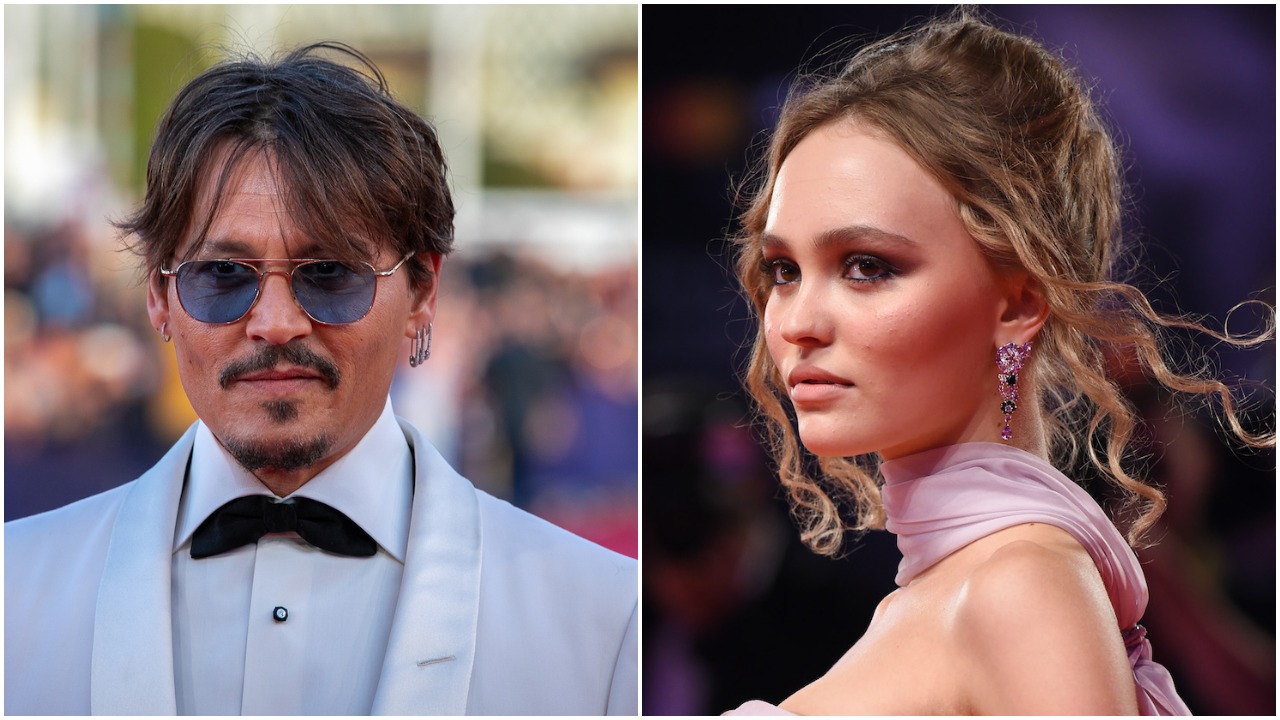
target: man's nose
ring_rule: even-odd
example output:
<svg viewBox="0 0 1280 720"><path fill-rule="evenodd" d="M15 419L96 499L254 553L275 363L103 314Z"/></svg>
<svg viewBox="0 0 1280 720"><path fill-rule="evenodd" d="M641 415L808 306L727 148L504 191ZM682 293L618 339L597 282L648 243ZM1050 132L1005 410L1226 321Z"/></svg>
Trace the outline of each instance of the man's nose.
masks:
<svg viewBox="0 0 1280 720"><path fill-rule="evenodd" d="M292 291L289 273L278 270L268 270L261 281L257 301L247 316L246 332L251 339L266 341L276 345L283 345L293 340L310 334L313 328L312 320L299 305Z"/></svg>

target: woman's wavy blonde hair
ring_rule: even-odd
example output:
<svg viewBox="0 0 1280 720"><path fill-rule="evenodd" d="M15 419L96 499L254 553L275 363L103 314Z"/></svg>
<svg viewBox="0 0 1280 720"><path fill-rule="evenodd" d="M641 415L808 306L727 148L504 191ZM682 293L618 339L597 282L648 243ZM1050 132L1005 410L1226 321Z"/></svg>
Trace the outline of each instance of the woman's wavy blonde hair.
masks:
<svg viewBox="0 0 1280 720"><path fill-rule="evenodd" d="M1132 517L1127 538L1135 546L1166 507L1164 493L1132 476L1121 464L1137 421L1134 412L1103 368L1107 351L1132 348L1147 375L1184 398L1219 399L1222 416L1233 434L1252 447L1274 446L1274 430L1255 435L1243 428L1231 389L1203 368L1183 370L1166 360L1161 350L1167 328L1191 329L1237 346L1254 346L1272 338L1273 322L1255 336L1243 339L1210 331L1198 320L1160 315L1137 288L1111 278L1120 237L1123 193L1117 148L1083 86L1059 58L1030 38L1005 32L964 10L866 46L834 74L805 77L792 88L768 147L754 192L748 198L736 238L738 278L761 317L772 286L760 269L760 241L778 171L792 149L814 129L830 123L857 119L883 131L946 186L958 201L960 218L995 266L1025 269L1039 284L1051 312L1035 341L1034 376L1045 405L1044 419L1051 457L1059 467L1071 467L1083 448L1091 464L1122 490ZM819 554L836 554L847 531L884 527L876 457L816 458L822 482L806 472L815 459L801 450L785 401L785 385L766 348L762 323L756 335L744 383L756 402L805 542ZM857 521L846 525L840 511L847 504Z"/></svg>

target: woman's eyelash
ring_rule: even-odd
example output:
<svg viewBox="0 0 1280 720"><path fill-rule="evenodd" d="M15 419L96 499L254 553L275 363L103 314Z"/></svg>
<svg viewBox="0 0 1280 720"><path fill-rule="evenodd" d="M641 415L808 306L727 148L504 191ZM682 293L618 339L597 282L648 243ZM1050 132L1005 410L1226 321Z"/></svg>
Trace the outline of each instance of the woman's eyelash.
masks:
<svg viewBox="0 0 1280 720"><path fill-rule="evenodd" d="M886 261L874 256L856 254L847 257L843 262L842 278L857 283L873 283L888 279L902 272ZM785 285L797 282L800 278L800 271L794 262L783 258L767 258L762 260L759 267L761 273L774 285Z"/></svg>
<svg viewBox="0 0 1280 720"><path fill-rule="evenodd" d="M799 275L799 270L792 262L779 258L773 259L762 259L760 266L760 271L765 276L775 285L789 284L796 281Z"/></svg>
<svg viewBox="0 0 1280 720"><path fill-rule="evenodd" d="M889 263L879 258L868 255L852 255L845 259L845 277L855 282L868 283L882 281L901 272ZM856 272L860 277L851 276Z"/></svg>

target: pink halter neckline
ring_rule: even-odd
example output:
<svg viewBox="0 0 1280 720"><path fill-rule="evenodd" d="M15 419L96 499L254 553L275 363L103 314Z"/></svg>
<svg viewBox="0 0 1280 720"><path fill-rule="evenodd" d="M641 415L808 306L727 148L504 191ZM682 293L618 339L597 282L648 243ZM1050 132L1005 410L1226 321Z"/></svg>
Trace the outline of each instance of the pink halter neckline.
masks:
<svg viewBox="0 0 1280 720"><path fill-rule="evenodd" d="M1133 666L1141 714L1189 714L1165 668L1151 661L1151 646L1138 624L1148 603L1148 588L1136 555L1092 497L1042 458L1009 445L981 442L939 448L885 462L880 467L885 480L882 492L887 518L886 529L895 534L903 558L895 581L901 587L950 554L983 537L1020 524L1041 522L1060 528L1080 542L1094 560L1112 604Z"/></svg>

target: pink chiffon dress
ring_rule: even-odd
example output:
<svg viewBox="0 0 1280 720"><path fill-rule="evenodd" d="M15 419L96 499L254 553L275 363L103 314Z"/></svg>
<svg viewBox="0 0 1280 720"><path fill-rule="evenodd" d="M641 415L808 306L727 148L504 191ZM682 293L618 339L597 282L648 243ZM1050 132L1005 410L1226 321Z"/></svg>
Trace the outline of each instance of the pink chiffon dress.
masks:
<svg viewBox="0 0 1280 720"><path fill-rule="evenodd" d="M982 442L962 444L936 449L882 463L881 471L885 481L882 492L886 513L886 529L895 534L903 557L895 581L901 587L945 557L979 539L1016 525L1041 522L1065 530L1087 550L1097 567L1113 607L1133 671L1139 709L1141 715L1190 715L1166 669L1152 660L1152 648L1139 621L1148 605L1147 585L1136 555L1097 503L1083 489L1039 457L1008 445ZM768 715L791 714L770 704L754 699L725 715Z"/></svg>

